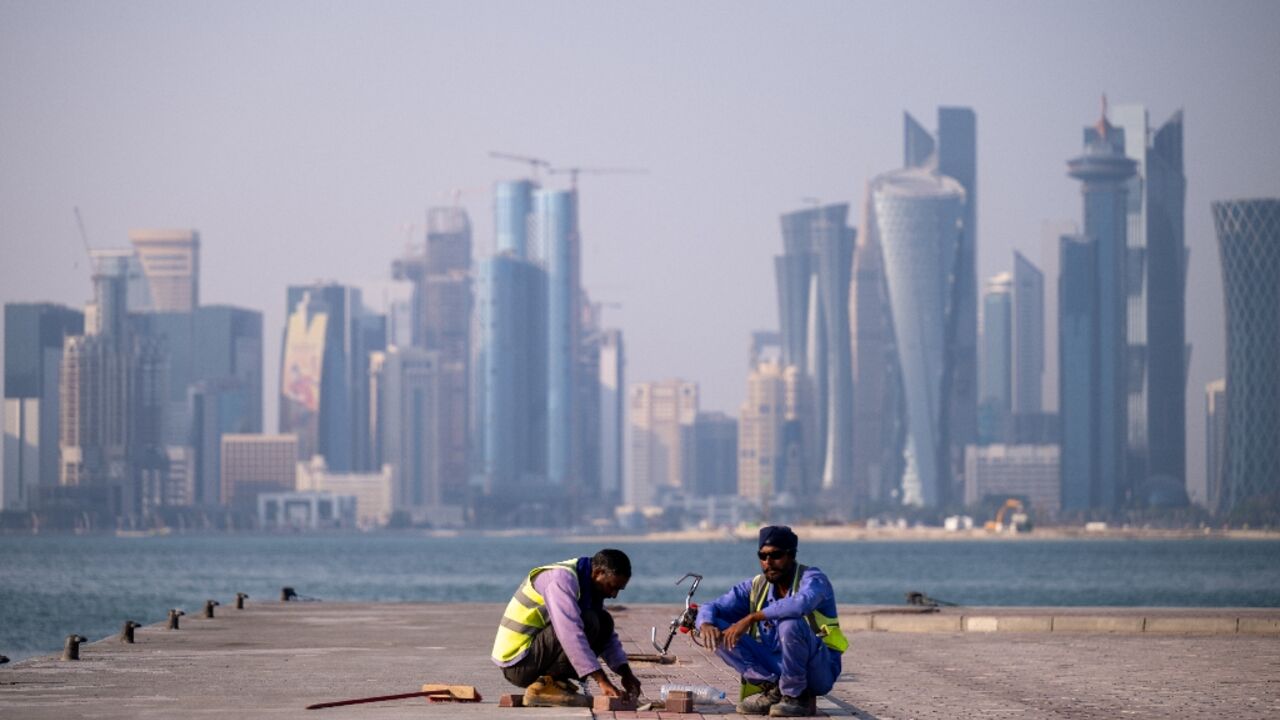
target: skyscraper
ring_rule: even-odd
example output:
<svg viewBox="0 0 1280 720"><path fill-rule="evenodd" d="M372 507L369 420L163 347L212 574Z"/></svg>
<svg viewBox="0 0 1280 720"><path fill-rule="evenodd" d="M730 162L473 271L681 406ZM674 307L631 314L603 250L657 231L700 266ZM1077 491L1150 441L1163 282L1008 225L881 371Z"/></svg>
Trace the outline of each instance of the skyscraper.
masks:
<svg viewBox="0 0 1280 720"><path fill-rule="evenodd" d="M328 467L335 472L346 472L371 462L369 423L368 352L385 347L385 325L363 309L360 290L332 283L318 283L287 288L287 324L284 335L280 382L280 431L297 436L298 460L308 460L315 454L324 455Z"/></svg>
<svg viewBox="0 0 1280 720"><path fill-rule="evenodd" d="M477 374L475 391L476 467L479 489L498 505L514 506L546 485L548 419L547 318L548 289L546 268L537 261L530 235L533 231L533 196L536 186L527 180L497 182L494 192L496 253L480 262L477 325L480 341L474 362Z"/></svg>
<svg viewBox="0 0 1280 720"><path fill-rule="evenodd" d="M714 412L699 412L691 428L691 441L687 444L689 473L692 479L692 492L698 496L732 495L737 493L738 475L738 422L724 413Z"/></svg>
<svg viewBox="0 0 1280 720"><path fill-rule="evenodd" d="M854 381L853 478L855 512L873 502L883 502L899 496L902 471L902 431L901 394L881 246L874 208L872 187L869 182L864 192L863 223L854 256L853 283L850 293L850 317L852 325L852 369Z"/></svg>
<svg viewBox="0 0 1280 720"><path fill-rule="evenodd" d="M148 512L164 497L168 458L164 448L164 431L168 397L167 360L163 339L137 335L126 322L130 256L118 253L94 253L94 302L86 309L86 335L65 338L59 380L60 488L42 489L41 505L100 512L110 517L137 516Z"/></svg>
<svg viewBox="0 0 1280 720"><path fill-rule="evenodd" d="M1185 176L1183 172L1181 110L1154 132L1149 127L1147 109L1139 104L1113 107L1109 117L1123 132L1125 154L1137 163L1135 175L1129 180L1127 243L1128 281L1127 285L1128 387L1128 479L1139 503L1151 502L1158 495L1185 486L1185 410L1187 363L1185 320L1186 247L1184 237Z"/></svg>
<svg viewBox="0 0 1280 720"><path fill-rule="evenodd" d="M1128 435L1127 410L1128 374L1128 346L1126 316L1128 280L1127 219L1127 183L1134 174L1136 163L1124 155L1124 132L1109 123L1104 113L1095 127L1085 128L1085 154L1068 162L1069 175L1082 182L1084 234L1091 249L1089 258L1073 257L1068 265L1067 250L1077 250L1064 244L1060 313L1061 392L1060 399L1063 433L1062 459L1064 511L1096 510L1106 513L1116 512L1132 498L1126 470ZM1067 385L1068 375L1083 368L1067 369L1067 355L1080 353L1079 346L1068 346L1068 333L1089 332L1093 341L1093 354L1089 361L1091 382L1083 385ZM1081 291L1091 293L1093 304L1089 327L1063 328L1070 313L1074 322L1083 323ZM1077 430L1089 432L1097 442L1087 457ZM1089 399L1080 398L1082 386L1094 388ZM1069 294L1076 306L1067 308ZM1081 464L1091 465L1093 471L1085 471ZM1079 265L1085 261L1092 262L1091 268ZM1088 506L1079 505L1087 496Z"/></svg>
<svg viewBox="0 0 1280 720"><path fill-rule="evenodd" d="M1206 437L1206 476L1205 491L1202 498L1206 507L1216 509L1221 507L1227 445L1227 432L1226 379L1217 379L1207 384L1205 389Z"/></svg>
<svg viewBox="0 0 1280 720"><path fill-rule="evenodd" d="M663 381L634 384L630 390L629 411L631 430L631 465L629 503L638 506L651 505L660 501L665 493L676 491L693 492L692 479L684 477L685 465L684 457L686 429L692 426L700 409L698 384L677 379Z"/></svg>
<svg viewBox="0 0 1280 720"><path fill-rule="evenodd" d="M172 312L191 313L199 304L199 233L195 230L141 229L130 231L129 238L150 288L151 306L145 309L157 312Z"/></svg>
<svg viewBox="0 0 1280 720"><path fill-rule="evenodd" d="M972 109L963 107L939 107L938 112L938 129L935 141L910 114L904 114L904 167L930 169L955 180L964 189L964 204L962 208L962 229L957 248L952 306L948 321L951 325L948 358L948 437L952 447L948 461L956 469L963 461L963 447L977 437L978 374L977 365L977 181L976 116Z"/></svg>
<svg viewBox="0 0 1280 720"><path fill-rule="evenodd" d="M4 465L0 483L0 510L31 510L38 502L40 488L57 486L59 476L59 373L65 338L84 334L84 313L60 305L15 303L5 305L4 400Z"/></svg>
<svg viewBox="0 0 1280 720"><path fill-rule="evenodd" d="M1226 388L1227 426L1222 488L1215 511L1225 513L1247 508L1268 513L1273 519L1280 510L1280 360L1280 243L1280 198L1216 201L1212 205L1222 267L1226 314L1227 367Z"/></svg>
<svg viewBox="0 0 1280 720"><path fill-rule="evenodd" d="M1011 407L1015 416L1035 415L1043 412L1042 385L1045 363L1045 322L1044 301L1045 285L1043 272L1020 253L1015 250L1012 292L1013 306L1011 347L1013 354L1011 391Z"/></svg>
<svg viewBox="0 0 1280 720"><path fill-rule="evenodd" d="M580 455L575 447L580 419L576 399L581 312L580 255L576 190L537 190L533 195L537 244L545 263L547 278L547 435L546 478L551 485L570 489L579 482L577 461Z"/></svg>
<svg viewBox="0 0 1280 720"><path fill-rule="evenodd" d="M965 197L964 188L953 179L928 170L908 169L882 174L872 182L876 227L883 253L893 329L902 376L907 422L906 466L902 484L903 503L934 508L948 503L952 491L950 417L952 354L948 352L953 307L955 270L959 265Z"/></svg>
<svg viewBox="0 0 1280 720"><path fill-rule="evenodd" d="M738 428L738 494L756 503L766 503L782 489L785 465L784 454L785 429L788 406L788 375L794 386L801 373L794 367L785 368L775 362L765 362L752 369L748 381L747 396L741 407Z"/></svg>
<svg viewBox="0 0 1280 720"><path fill-rule="evenodd" d="M600 492L602 500L607 504L619 504L622 499L624 471L624 445L626 416L625 377L625 351L622 332L616 329L603 330L600 340L599 366L600 408L600 451L601 465Z"/></svg>
<svg viewBox="0 0 1280 720"><path fill-rule="evenodd" d="M421 515L446 503L446 453L443 446L449 438L438 425L447 418L440 407L447 399L443 390L447 379L442 372L441 353L417 348L390 347L384 352L373 352L371 358L371 371L376 412L376 443L381 461L393 467L393 509ZM462 498L450 498L456 505Z"/></svg>
<svg viewBox="0 0 1280 720"><path fill-rule="evenodd" d="M1013 276L1006 272L992 277L987 282L983 296L982 368L979 413L979 441L984 444L1009 441L1012 407L1013 363Z"/></svg>

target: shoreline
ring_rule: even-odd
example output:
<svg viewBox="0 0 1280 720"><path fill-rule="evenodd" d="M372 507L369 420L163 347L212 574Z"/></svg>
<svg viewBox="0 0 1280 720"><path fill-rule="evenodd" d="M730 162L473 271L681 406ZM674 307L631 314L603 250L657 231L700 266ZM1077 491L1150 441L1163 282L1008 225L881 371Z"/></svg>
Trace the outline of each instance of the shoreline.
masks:
<svg viewBox="0 0 1280 720"><path fill-rule="evenodd" d="M977 528L953 531L938 527L876 528L841 526L792 526L798 536L806 542L840 542L959 541L963 542L1073 540L1087 541L1102 540L1183 540L1202 539L1280 541L1280 530L1250 530L1124 528L1087 531L1082 527L1043 527L1027 532L992 532ZM666 531L634 534L620 533L553 535L564 542L753 542L757 539L757 527L735 529Z"/></svg>

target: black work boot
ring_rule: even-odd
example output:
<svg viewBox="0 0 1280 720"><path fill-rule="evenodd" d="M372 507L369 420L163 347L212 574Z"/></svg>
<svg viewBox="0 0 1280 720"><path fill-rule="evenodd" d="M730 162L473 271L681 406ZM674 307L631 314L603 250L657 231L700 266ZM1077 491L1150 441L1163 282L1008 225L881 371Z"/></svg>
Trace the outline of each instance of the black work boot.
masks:
<svg viewBox="0 0 1280 720"><path fill-rule="evenodd" d="M736 705L736 712L745 715L766 715L770 713L770 709L782 699L781 693L776 683L763 683L755 683L761 687L761 691L744 699Z"/></svg>
<svg viewBox="0 0 1280 720"><path fill-rule="evenodd" d="M808 717L816 714L815 698L810 692L805 692L797 697L783 695L780 701L772 706L769 710L770 717Z"/></svg>

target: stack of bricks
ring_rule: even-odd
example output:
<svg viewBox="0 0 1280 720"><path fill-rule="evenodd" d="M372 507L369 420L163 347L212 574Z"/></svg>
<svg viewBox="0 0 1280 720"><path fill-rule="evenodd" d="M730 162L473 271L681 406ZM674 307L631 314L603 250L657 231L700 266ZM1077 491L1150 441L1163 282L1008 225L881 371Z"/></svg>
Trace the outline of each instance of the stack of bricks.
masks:
<svg viewBox="0 0 1280 720"><path fill-rule="evenodd" d="M691 691L679 691L673 690L668 693L665 705L666 712L683 713L690 713L694 712L694 703Z"/></svg>

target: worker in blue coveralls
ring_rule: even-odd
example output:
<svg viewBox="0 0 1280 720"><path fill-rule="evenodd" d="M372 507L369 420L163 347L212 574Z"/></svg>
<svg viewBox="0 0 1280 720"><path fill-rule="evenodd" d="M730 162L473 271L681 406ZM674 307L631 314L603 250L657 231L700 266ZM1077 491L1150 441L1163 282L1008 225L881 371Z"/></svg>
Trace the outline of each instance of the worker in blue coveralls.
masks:
<svg viewBox="0 0 1280 720"><path fill-rule="evenodd" d="M736 708L742 714L796 717L812 715L815 698L829 692L842 671L841 655L849 646L839 627L833 586L821 570L796 564L797 536L788 526L767 526L760 529L758 551L761 573L742 582L714 601L700 605L695 624L702 644L713 651L742 676L743 698Z"/></svg>

